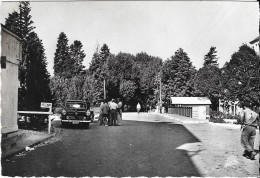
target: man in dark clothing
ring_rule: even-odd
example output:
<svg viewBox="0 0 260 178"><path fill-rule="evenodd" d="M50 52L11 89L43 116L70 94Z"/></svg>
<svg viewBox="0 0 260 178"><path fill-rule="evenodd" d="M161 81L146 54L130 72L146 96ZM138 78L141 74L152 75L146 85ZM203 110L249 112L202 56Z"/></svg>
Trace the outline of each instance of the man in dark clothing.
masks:
<svg viewBox="0 0 260 178"><path fill-rule="evenodd" d="M108 124L109 111L109 107L106 100L105 99L103 105L101 105L101 109L103 116L102 118L103 120L102 124L103 123L106 127Z"/></svg>
<svg viewBox="0 0 260 178"><path fill-rule="evenodd" d="M118 106L115 102L115 98L114 100L113 98L109 106L110 107L111 119L110 124L111 126L115 126L117 121L117 110Z"/></svg>
<svg viewBox="0 0 260 178"><path fill-rule="evenodd" d="M255 112L248 108L244 106L243 107L242 118L242 122L241 129L242 127L241 143L243 147L245 150L243 156L244 156L251 159L252 160L256 159L255 158L256 153L254 149L254 144L256 133L257 126L259 125L259 115Z"/></svg>

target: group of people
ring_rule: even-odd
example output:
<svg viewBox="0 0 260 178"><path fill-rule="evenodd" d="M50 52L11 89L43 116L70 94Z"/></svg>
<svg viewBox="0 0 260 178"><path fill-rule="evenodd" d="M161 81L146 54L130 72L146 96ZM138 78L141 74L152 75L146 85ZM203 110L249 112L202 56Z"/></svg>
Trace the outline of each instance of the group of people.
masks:
<svg viewBox="0 0 260 178"><path fill-rule="evenodd" d="M102 126L117 126L122 125L122 103L119 97L117 100L117 103L115 99L113 99L108 102L107 100L103 100L101 103L100 108L100 114L99 119L101 127Z"/></svg>

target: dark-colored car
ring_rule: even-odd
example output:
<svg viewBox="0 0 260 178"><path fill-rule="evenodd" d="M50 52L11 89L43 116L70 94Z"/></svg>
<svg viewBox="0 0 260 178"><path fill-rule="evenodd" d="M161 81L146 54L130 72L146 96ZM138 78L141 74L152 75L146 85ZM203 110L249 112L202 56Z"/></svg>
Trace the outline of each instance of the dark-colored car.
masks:
<svg viewBox="0 0 260 178"><path fill-rule="evenodd" d="M67 100L65 108L62 111L62 115L61 120L62 126L66 126L74 124L81 125L85 128L89 128L89 123L94 121L94 113L90 108L90 103L82 100Z"/></svg>

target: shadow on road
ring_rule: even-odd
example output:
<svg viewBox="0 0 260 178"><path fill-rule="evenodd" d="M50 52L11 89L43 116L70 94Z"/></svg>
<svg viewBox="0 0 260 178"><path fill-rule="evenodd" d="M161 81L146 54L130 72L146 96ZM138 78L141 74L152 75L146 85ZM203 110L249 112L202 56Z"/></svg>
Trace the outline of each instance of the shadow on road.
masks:
<svg viewBox="0 0 260 178"><path fill-rule="evenodd" d="M143 155L149 168L147 172L143 169L137 165L132 171L137 173L132 175L129 171L129 175L123 175L126 176L172 176L176 177L189 176L201 176L199 171L196 167L190 157L200 153L200 151L194 152L190 156L185 149L181 150L181 146L189 144L194 143L200 142L200 140L196 137L184 126L180 124L176 124L172 122L159 122L151 123L136 121L124 121L124 127L128 127L137 135L130 139L137 142L136 150L141 151L141 156L143 152Z"/></svg>
<svg viewBox="0 0 260 178"><path fill-rule="evenodd" d="M95 176L102 177L106 176L119 177L127 177L125 176L135 177L139 176L152 177L157 176L162 177L169 176L173 177L194 176L200 177L201 175L186 150L179 149L182 145L200 142L194 135L181 124L175 124L171 122L157 122L123 121L123 126L117 126L105 127L99 126L97 122L91 123L90 128L86 130L69 128L63 129L63 137L60 142L48 145L35 150L23 158L18 158L13 162L2 162L3 175L8 176L47 176L56 177L60 176L71 177L90 177ZM200 152L194 152L195 155Z"/></svg>

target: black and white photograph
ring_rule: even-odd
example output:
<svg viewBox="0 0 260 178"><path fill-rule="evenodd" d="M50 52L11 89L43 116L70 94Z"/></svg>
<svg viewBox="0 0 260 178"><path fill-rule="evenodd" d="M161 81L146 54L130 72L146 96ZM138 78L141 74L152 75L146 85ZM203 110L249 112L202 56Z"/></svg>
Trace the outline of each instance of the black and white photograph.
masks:
<svg viewBox="0 0 260 178"><path fill-rule="evenodd" d="M259 53L260 11L259 4L256 0L206 1L101 1L0 1L1 32L0 107L1 129L1 177L259 177L260 165L259 157L260 91L260 57Z"/></svg>

